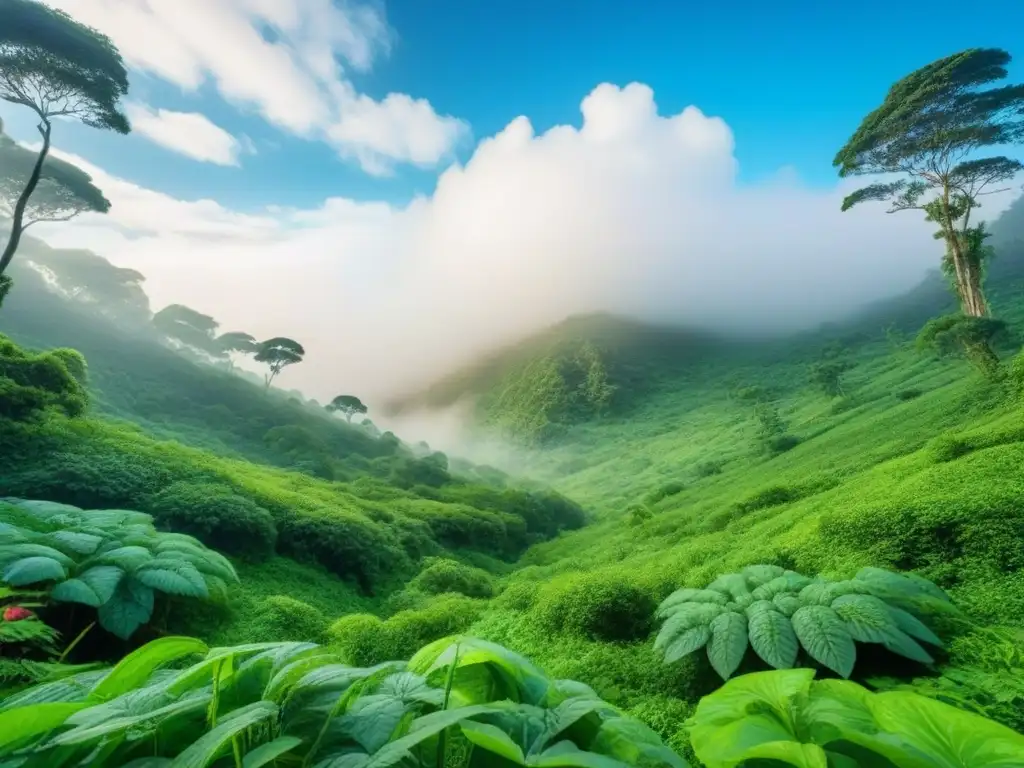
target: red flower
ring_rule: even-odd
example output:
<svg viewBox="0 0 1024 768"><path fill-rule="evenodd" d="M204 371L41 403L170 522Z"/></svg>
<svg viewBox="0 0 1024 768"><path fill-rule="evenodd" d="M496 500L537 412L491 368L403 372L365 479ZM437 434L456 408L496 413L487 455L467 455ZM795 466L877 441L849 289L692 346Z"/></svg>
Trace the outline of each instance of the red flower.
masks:
<svg viewBox="0 0 1024 768"><path fill-rule="evenodd" d="M33 612L20 606L11 605L4 609L3 614L3 620L10 622L18 621L33 617L34 616Z"/></svg>

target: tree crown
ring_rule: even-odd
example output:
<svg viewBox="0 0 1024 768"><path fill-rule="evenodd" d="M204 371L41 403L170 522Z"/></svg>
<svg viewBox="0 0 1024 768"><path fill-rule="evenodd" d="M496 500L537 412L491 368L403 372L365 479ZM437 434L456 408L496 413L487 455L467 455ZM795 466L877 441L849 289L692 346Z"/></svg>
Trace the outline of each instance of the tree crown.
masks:
<svg viewBox="0 0 1024 768"><path fill-rule="evenodd" d="M73 19L64 13L32 0L0 0L0 18L4 19L0 31L0 99L31 108L45 121L58 116L76 117L89 126L125 133L131 131L127 117L120 111L118 102L128 91L127 71L119 51L106 35Z"/></svg>

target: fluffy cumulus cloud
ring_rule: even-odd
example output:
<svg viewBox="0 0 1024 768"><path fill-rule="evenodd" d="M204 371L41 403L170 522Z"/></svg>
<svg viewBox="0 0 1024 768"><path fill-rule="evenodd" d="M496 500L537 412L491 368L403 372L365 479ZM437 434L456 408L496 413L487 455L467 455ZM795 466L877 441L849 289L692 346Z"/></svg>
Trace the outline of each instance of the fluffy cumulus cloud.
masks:
<svg viewBox="0 0 1024 768"><path fill-rule="evenodd" d="M110 35L130 66L192 92L209 82L223 98L241 108L253 110L276 127L302 137L331 141L343 156L355 158L371 173L389 173L397 162L429 167L449 156L452 148L468 134L468 126L457 118L438 114L428 102L395 93L380 101L356 92L347 78L347 69L366 71L390 46L390 32L379 6L332 0L48 0L49 4Z"/></svg>
<svg viewBox="0 0 1024 768"><path fill-rule="evenodd" d="M732 133L726 123L691 106L676 115L659 116L650 88L636 83L623 88L602 84L582 101L582 126L558 126L538 136L524 116L481 143L465 166L453 166L441 176L435 194L404 207L331 198L314 210L269 209L254 215L232 212L211 201L183 202L88 168L114 204L109 216L81 220L46 230L52 244L90 247L147 274L155 305L179 301L216 316L225 330L246 330L258 336L289 335L307 344L308 361L282 375L282 386L298 386L319 399L349 390L373 403L426 382L480 353L576 313L610 311L652 321L693 324L728 331L787 331L838 318L864 302L909 289L939 260L929 226L913 213L887 216L879 205L839 212L846 182L825 190L805 187L790 172L757 186L737 185ZM1001 207L993 198L985 207L990 216Z"/></svg>
<svg viewBox="0 0 1024 768"><path fill-rule="evenodd" d="M186 113L154 108L134 103L128 105L126 110L134 131L171 150L200 161L229 166L239 166L239 156L243 149L242 143L229 133L199 113Z"/></svg>

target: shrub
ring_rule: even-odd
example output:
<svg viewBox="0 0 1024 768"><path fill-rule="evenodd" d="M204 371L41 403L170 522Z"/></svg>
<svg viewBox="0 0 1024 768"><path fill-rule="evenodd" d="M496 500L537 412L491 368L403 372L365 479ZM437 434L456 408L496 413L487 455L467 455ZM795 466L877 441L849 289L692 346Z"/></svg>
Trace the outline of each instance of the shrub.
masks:
<svg viewBox="0 0 1024 768"><path fill-rule="evenodd" d="M972 446L965 440L952 434L946 433L936 437L927 445L927 451L933 462L938 463L949 462L968 454L973 450Z"/></svg>
<svg viewBox="0 0 1024 768"><path fill-rule="evenodd" d="M801 498L804 494L799 490L789 486L771 486L760 491L733 505L733 510L739 514L746 514L763 509L790 503Z"/></svg>
<svg viewBox="0 0 1024 768"><path fill-rule="evenodd" d="M636 503L629 506L626 511L626 515L629 525L634 526L638 526L651 519L654 513L647 505L640 503Z"/></svg>
<svg viewBox="0 0 1024 768"><path fill-rule="evenodd" d="M536 581L511 581L497 597L497 603L502 606L514 611L529 611L536 603L540 587Z"/></svg>
<svg viewBox="0 0 1024 768"><path fill-rule="evenodd" d="M783 434L770 437L765 440L765 445L766 449L770 455L777 455L790 451L802 442L799 437L789 434Z"/></svg>
<svg viewBox="0 0 1024 768"><path fill-rule="evenodd" d="M277 537L277 530L271 513L245 497L238 495L228 486L212 483L192 483L179 481L172 484L152 497L147 507L161 527L195 536L209 546L235 555L256 559L264 559L273 553Z"/></svg>
<svg viewBox="0 0 1024 768"><path fill-rule="evenodd" d="M621 576L598 575L593 574L552 582L542 587L533 610L533 616L541 627L550 631L564 632L599 641L630 641L645 637L651 629L651 615L655 606L653 599L647 592L622 580Z"/></svg>
<svg viewBox="0 0 1024 768"><path fill-rule="evenodd" d="M260 602L258 619L250 625L251 637L247 639L251 642L295 641L321 643L325 638L329 620L318 610L306 603L284 595L271 595Z"/></svg>
<svg viewBox="0 0 1024 768"><path fill-rule="evenodd" d="M343 617L332 624L328 630L329 638L343 653L350 663L367 666L395 659L407 659L422 645L466 630L478 619L485 607L485 602L459 595L443 595L435 598L421 608L402 611L384 621L370 614L356 614Z"/></svg>
<svg viewBox="0 0 1024 768"><path fill-rule="evenodd" d="M156 532L149 514L123 510L85 510L51 502L8 499L9 504L0 503L0 568L2 581L11 587L45 587L51 601L78 604L97 609L99 626L125 640L152 617L157 594L207 599L213 593L224 593L228 581L238 581L234 570L227 560L189 536Z"/></svg>
<svg viewBox="0 0 1024 768"><path fill-rule="evenodd" d="M897 399L904 402L916 399L923 394L922 390L910 388L912 389L899 390L896 394Z"/></svg>
<svg viewBox="0 0 1024 768"><path fill-rule="evenodd" d="M721 474L723 471L723 461L706 461L699 464L695 467L695 473L697 477L702 478L708 477Z"/></svg>
<svg viewBox="0 0 1024 768"><path fill-rule="evenodd" d="M685 484L678 481L672 481L663 485L657 489L647 494L644 501L648 505L652 505L656 504L664 499L677 494L685 490Z"/></svg>
<svg viewBox="0 0 1024 768"><path fill-rule="evenodd" d="M410 583L410 587L429 594L456 593L475 598L489 598L493 596L494 590L490 575L484 570L466 565L450 559L442 558L428 558L424 563L424 568Z"/></svg>
<svg viewBox="0 0 1024 768"><path fill-rule="evenodd" d="M88 397L83 385L68 368L68 362L78 372L84 371L84 359L70 350L56 350L51 352L33 353L26 351L0 334L0 417L16 421L29 421L49 409L59 410L72 417L81 415L87 407Z"/></svg>
<svg viewBox="0 0 1024 768"><path fill-rule="evenodd" d="M665 620L654 646L669 664L706 646L709 663L722 678L728 679L742 663L749 645L763 661L779 670L795 666L801 646L810 658L846 678L851 674L856 658L855 642L881 644L888 650L919 663L929 664L934 661L917 640L941 647L941 640L920 620L922 606L948 605L948 597L938 587L919 577L900 575L874 568L863 568L853 580L830 582L819 577L812 579L777 566L753 565L738 573L721 576L703 589L680 589L670 595L658 608L658 617Z"/></svg>

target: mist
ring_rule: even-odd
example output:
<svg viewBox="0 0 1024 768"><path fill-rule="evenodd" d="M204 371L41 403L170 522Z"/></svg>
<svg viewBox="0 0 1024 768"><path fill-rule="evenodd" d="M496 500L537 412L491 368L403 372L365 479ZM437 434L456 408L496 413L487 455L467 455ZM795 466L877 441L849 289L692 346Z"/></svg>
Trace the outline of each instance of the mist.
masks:
<svg viewBox="0 0 1024 768"><path fill-rule="evenodd" d="M453 165L440 176L435 192L403 207L333 197L312 211L270 207L256 214L236 213L211 200L182 201L115 177L77 157L55 152L88 170L113 203L110 213L38 230L54 247L85 247L145 274L154 308L180 302L219 319L222 331L244 330L258 337L291 336L306 345L306 361L283 372L277 386L299 389L323 402L340 393L355 393L371 406L424 385L481 354L574 314L604 311L658 323L691 324L726 332L790 332L841 318L865 303L910 289L938 262L942 247L931 238L931 226L914 212L885 216L884 206L867 204L843 214L839 202L862 178L823 189L807 186L786 168L764 184L738 184L733 135L726 122L690 106L677 115L659 116L651 88L635 83L622 88L603 83L581 101L582 126L558 126L538 136L525 116L515 119L497 135L481 140L465 166ZM985 214L991 218L1009 203L1010 196L986 199Z"/></svg>

